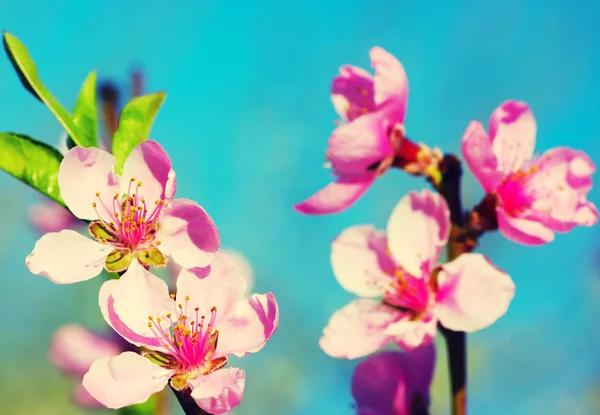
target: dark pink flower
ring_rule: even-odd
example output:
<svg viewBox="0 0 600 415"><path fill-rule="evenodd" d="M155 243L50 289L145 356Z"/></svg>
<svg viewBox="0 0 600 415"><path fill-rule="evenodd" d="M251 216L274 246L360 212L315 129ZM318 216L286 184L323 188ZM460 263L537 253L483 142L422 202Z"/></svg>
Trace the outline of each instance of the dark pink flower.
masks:
<svg viewBox="0 0 600 415"><path fill-rule="evenodd" d="M87 280L99 274L105 268L113 273L126 270L132 261L138 261L147 266L165 266L169 257L184 268L206 267L210 262L219 248L219 235L214 222L201 206L188 199L174 199L176 186L175 174L168 156L164 150L157 142L148 140L135 147L125 162L121 176L115 174L114 167L115 160L113 155L96 148L75 147L68 152L61 163L58 178L62 197L71 212L80 219L90 220L89 230L93 240L71 230L48 233L38 240L32 252L26 259L26 264L32 273L44 276L56 283L72 283Z"/></svg>
<svg viewBox="0 0 600 415"><path fill-rule="evenodd" d="M408 89L405 71L399 61L381 47L373 47L369 53L375 73L374 77L363 69L348 65L340 67L340 75L334 79L332 87L332 102L340 117L346 122L337 127L329 139L329 147L326 154L336 176L336 180L305 201L294 206L298 212L311 215L336 213L345 210L361 197L377 177L390 167L404 136L404 118L406 109Z"/></svg>
<svg viewBox="0 0 600 415"><path fill-rule="evenodd" d="M507 101L493 112L490 119L488 136L480 122L472 121L465 132L462 142L462 152L468 166L487 193L495 195L498 229L507 238L515 242L530 245L540 245L554 240L554 232L566 232L577 226L592 226L598 221L598 212L595 206L587 200L587 194L592 186L591 176L595 171L595 166L586 153L564 147L553 148L537 158L533 154L536 135L536 122L528 105L523 102Z"/></svg>
<svg viewBox="0 0 600 415"><path fill-rule="evenodd" d="M29 217L30 221L41 234L53 232L59 232L65 229L75 229L86 223L76 217L67 209L56 202L49 200L33 205L29 210Z"/></svg>
<svg viewBox="0 0 600 415"><path fill-rule="evenodd" d="M429 392L434 373L435 361L435 348L432 343L407 352L393 351L385 351L377 353L358 364L352 377L351 391L356 403L358 415L414 415L428 414L429 402Z"/></svg>

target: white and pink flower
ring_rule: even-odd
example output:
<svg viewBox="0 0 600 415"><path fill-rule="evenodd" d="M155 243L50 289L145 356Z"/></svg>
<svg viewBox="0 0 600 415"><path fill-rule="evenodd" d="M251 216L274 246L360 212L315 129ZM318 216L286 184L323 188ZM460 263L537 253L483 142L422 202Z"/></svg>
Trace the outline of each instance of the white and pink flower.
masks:
<svg viewBox="0 0 600 415"><path fill-rule="evenodd" d="M462 153L470 169L487 193L495 196L498 229L507 238L515 242L528 245L540 245L554 240L554 232L568 232L576 226L592 226L598 222L598 211L594 204L586 200L592 185L591 175L595 172L595 166L586 153L565 147L554 148L537 157L533 155L536 137L536 121L527 103L515 101L506 101L492 113L489 123L489 136L480 122L472 121L464 134L462 142Z"/></svg>
<svg viewBox="0 0 600 415"><path fill-rule="evenodd" d="M319 342L322 349L330 356L351 359L367 355L393 342L408 350L430 343L436 335L438 321L447 328L458 331L472 332L489 326L505 313L514 295L515 287L509 276L494 266L482 254L466 253L444 265L437 265L439 254L449 238L450 224L448 205L441 196L428 190L411 192L400 200L388 221L387 234L370 226L354 226L341 233L332 244L331 260L334 273L339 282L345 289L362 297L356 300L334 313ZM378 301L371 297L382 297Z"/></svg>
<svg viewBox="0 0 600 415"><path fill-rule="evenodd" d="M201 206L188 199L175 199L176 181L169 157L157 142L148 140L134 148L124 164L122 176L115 174L115 156L96 148L73 147L65 156L60 166L58 180L62 197L70 211L78 218L91 221L89 230L94 239L90 239L72 230L48 233L38 240L26 263L32 273L44 276L56 283L72 283L87 280L99 274L105 268L113 273L126 270L131 263L137 260L146 266L165 266L168 257L184 268L205 267L210 263L219 247L219 235L214 222Z"/></svg>
<svg viewBox="0 0 600 415"><path fill-rule="evenodd" d="M126 352L115 357L101 359L93 363L82 384L93 397L109 408L118 408L146 401L153 394L163 389L168 383L177 390L191 389L191 396L201 408L212 414L221 414L230 410L241 402L245 381L245 371L235 368L225 368L228 355L240 356L259 351L277 330L279 319L278 305L272 293L245 297L246 281L234 261L229 256L217 254L215 261L211 264L209 276L204 272L183 269L177 279L177 293L169 295L168 287L164 282L147 271L135 261L120 279L105 282L100 291L99 300L104 318L123 338L142 349L142 353Z"/></svg>

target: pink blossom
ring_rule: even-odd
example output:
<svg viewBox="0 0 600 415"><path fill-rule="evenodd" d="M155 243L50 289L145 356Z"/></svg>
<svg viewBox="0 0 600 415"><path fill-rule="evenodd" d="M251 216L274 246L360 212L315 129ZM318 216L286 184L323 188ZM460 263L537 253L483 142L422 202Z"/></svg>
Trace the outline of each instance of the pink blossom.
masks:
<svg viewBox="0 0 600 415"><path fill-rule="evenodd" d="M142 355L127 351L115 357L96 360L83 380L83 385L92 396L109 408L118 408L146 401L152 394L162 390L167 383L177 390L191 388L191 395L202 409L212 414L222 414L237 406L242 398L245 380L244 370L226 367L228 355L240 356L259 351L277 330L279 317L277 303L272 293L244 297L245 280L234 261L229 256L217 254L208 275L199 275L183 268L177 279L177 294L170 295L166 284L143 268L139 263L134 262L120 279L105 282L100 290L99 301L104 318L123 338L142 349Z"/></svg>
<svg viewBox="0 0 600 415"><path fill-rule="evenodd" d="M60 369L64 372L71 375L80 381L89 369L92 363L98 359L114 357L123 351L122 345L114 339L106 337L102 337L79 325L75 324L67 324L58 329L54 334L51 341L49 353L50 360ZM81 406L91 408L101 408L104 406L95 399L79 384L75 388L72 395L75 402Z"/></svg>
<svg viewBox="0 0 600 415"><path fill-rule="evenodd" d="M326 155L336 177L334 181L305 201L295 206L296 210L301 213L312 215L337 213L348 208L361 197L379 175L383 174L391 165L404 136L404 120L407 102L408 86L404 68L396 58L380 47L373 47L370 52L371 63L375 71L374 77L363 69L349 65L341 66L339 75L333 80L331 96L334 107L345 123L336 128L329 139Z"/></svg>
<svg viewBox="0 0 600 415"><path fill-rule="evenodd" d="M40 233L59 232L65 229L76 229L85 223L73 215L70 211L54 201L47 200L34 205L29 210L29 219L34 226Z"/></svg>
<svg viewBox="0 0 600 415"><path fill-rule="evenodd" d="M185 268L203 267L209 264L219 247L219 236L215 224L202 207L188 199L174 199L176 182L170 159L162 147L156 141L146 141L134 148L125 162L121 177L114 172L114 156L96 148L75 147L67 153L60 165L58 180L63 200L74 215L81 219L90 220L89 230L94 239L87 238L71 229L48 233L38 240L32 252L26 259L26 264L32 273L44 276L56 283L72 283L87 280L99 274L104 268L112 272L124 272L132 261L136 260L147 266L165 266L168 257Z"/></svg>
<svg viewBox="0 0 600 415"><path fill-rule="evenodd" d="M379 352L358 364L352 377L352 393L357 405L358 415L408 415L429 413L429 392L434 373L435 361L435 348L432 343L408 352L392 351Z"/></svg>
<svg viewBox="0 0 600 415"><path fill-rule="evenodd" d="M564 147L554 148L537 157L533 155L536 132L536 122L528 105L523 102L507 101L493 112L490 119L488 136L480 122L472 121L465 132L462 142L462 153L469 167L486 192L495 195L498 228L505 237L515 242L530 245L540 245L554 240L554 232L566 232L578 225L592 226L598 221L598 212L595 206L585 198L592 186L591 176L595 171L595 166L586 153Z"/></svg>
<svg viewBox="0 0 600 415"><path fill-rule="evenodd" d="M515 286L507 274L493 266L483 255L472 253L464 254L444 265L436 265L440 252L448 240L450 227L449 211L444 199L438 194L423 189L420 193L411 192L399 201L387 223L387 234L368 225L351 227L341 233L332 244L331 262L335 276L345 289L364 298L357 299L333 314L320 340L320 346L328 354L334 357L352 359L367 355L393 342L408 350L430 343L436 334L438 321L447 328L458 331L472 332L489 326L505 313L514 295ZM368 297L383 297L379 301Z"/></svg>

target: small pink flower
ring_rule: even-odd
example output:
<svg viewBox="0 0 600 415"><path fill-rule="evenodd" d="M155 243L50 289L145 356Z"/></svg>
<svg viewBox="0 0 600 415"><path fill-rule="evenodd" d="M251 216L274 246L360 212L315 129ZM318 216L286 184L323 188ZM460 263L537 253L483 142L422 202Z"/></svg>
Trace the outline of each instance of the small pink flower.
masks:
<svg viewBox="0 0 600 415"><path fill-rule="evenodd" d="M75 377L80 381L95 360L103 358L110 358L118 355L123 351L121 345L116 341L102 337L77 324L67 324L58 329L54 334L51 341L49 353L50 360L62 371ZM72 395L75 402L81 406L91 408L102 408L104 406L94 399L79 383L74 390Z"/></svg>
<svg viewBox="0 0 600 415"><path fill-rule="evenodd" d="M462 153L469 167L486 192L495 195L498 228L505 237L515 242L530 245L540 245L554 240L554 232L567 232L577 225L588 226L594 225L598 219L598 209L585 198L592 186L591 176L595 171L595 166L585 152L563 147L551 149L538 158L533 156L536 132L536 122L528 105L523 102L507 101L493 112L490 119L488 136L480 122L472 121L465 132L462 142Z"/></svg>
<svg viewBox="0 0 600 415"><path fill-rule="evenodd" d="M436 334L438 321L449 329L468 332L476 331L492 324L505 313L514 295L515 286L508 275L495 267L481 254L463 254L447 264L436 266L439 254L448 240L450 227L449 211L444 199L438 194L423 189L420 193L412 192L402 198L393 211L387 226L387 235L371 226L355 226L344 231L332 243L331 261L335 276L345 289L362 297L383 297L382 301L369 298L359 298L333 314L320 340L320 346L329 356L352 359L367 355L393 342L408 350L430 343Z"/></svg>
<svg viewBox="0 0 600 415"><path fill-rule="evenodd" d="M353 374L351 390L357 406L358 415L408 415L428 413L430 388L433 377L435 364L435 348L433 344L429 344L409 352L391 351L379 352L358 364Z"/></svg>
<svg viewBox="0 0 600 415"><path fill-rule="evenodd" d="M329 147L326 154L336 176L336 180L305 201L295 206L296 210L301 213L312 215L337 213L348 208L361 197L377 177L385 172L391 165L404 137L404 119L407 102L408 87L405 70L396 58L380 47L373 47L370 52L370 59L375 72L374 77L361 68L345 65L340 68L340 75L334 78L332 88L332 102L340 117L347 122L336 128L329 140Z"/></svg>
<svg viewBox="0 0 600 415"><path fill-rule="evenodd" d="M219 236L215 224L202 207L188 199L174 199L176 184L175 175L168 155L157 142L148 140L134 148L124 165L122 177L114 173L114 156L96 148L75 147L67 153L60 166L58 180L62 197L73 214L81 219L90 220L89 230L94 239L90 239L72 230L48 233L38 240L33 251L26 259L26 264L32 273L44 276L56 283L72 283L87 280L99 274L104 268L112 272L124 272L132 261L136 260L147 266L166 266L167 256L185 268L203 267L209 264L219 247Z"/></svg>
<svg viewBox="0 0 600 415"><path fill-rule="evenodd" d="M197 275L183 268L177 279L177 293L170 296L167 285L135 262L120 279L105 282L100 291L99 300L105 320L127 341L142 348L142 355L128 351L112 358L104 358L93 363L82 384L92 396L109 408L118 408L146 401L153 394L161 390L169 381L173 388L180 390L191 388L191 395L202 409L212 414L223 414L239 404L242 398L245 380L244 370L225 367L228 355L240 356L259 351L277 330L279 317L277 302L272 293L244 297L245 280L234 261L226 255L217 254L208 275Z"/></svg>
<svg viewBox="0 0 600 415"><path fill-rule="evenodd" d="M76 229L85 223L73 215L70 211L54 201L47 200L34 205L29 210L29 219L39 233L59 232L65 229Z"/></svg>

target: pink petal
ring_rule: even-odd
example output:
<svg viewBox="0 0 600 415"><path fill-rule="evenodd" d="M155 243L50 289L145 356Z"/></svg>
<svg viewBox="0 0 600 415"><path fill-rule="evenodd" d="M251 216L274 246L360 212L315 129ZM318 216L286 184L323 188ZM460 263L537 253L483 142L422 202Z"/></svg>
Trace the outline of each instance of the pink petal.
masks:
<svg viewBox="0 0 600 415"><path fill-rule="evenodd" d="M334 274L340 284L346 290L362 297L373 297L382 296L388 288L391 279L390 274L395 270L395 264L387 253L387 239L384 232L376 230L372 225L364 225L350 227L342 232L332 243L331 262Z"/></svg>
<svg viewBox="0 0 600 415"><path fill-rule="evenodd" d="M409 351L432 343L437 332L437 318L431 315L427 315L420 319L416 320L405 318L389 326L386 333L393 337L394 342L407 351Z"/></svg>
<svg viewBox="0 0 600 415"><path fill-rule="evenodd" d="M342 119L351 121L367 112L371 112L375 109L375 105L373 95L373 80L371 75L363 69L349 65L345 65L340 68L340 75L334 78L332 85L331 98L335 109Z"/></svg>
<svg viewBox="0 0 600 415"><path fill-rule="evenodd" d="M68 284L88 280L98 275L102 271L107 257L113 248L99 243L72 230L64 230L57 233L48 233L41 237L36 243L33 250L26 258L26 265L32 273L43 276L58 284Z"/></svg>
<svg viewBox="0 0 600 415"><path fill-rule="evenodd" d="M98 219L99 215L109 223L112 219L112 211L108 212L103 208L103 204L112 207L114 194L119 191L119 178L114 172L114 156L97 148L73 147L65 156L60 165L58 176L58 182L63 200L74 215L81 219ZM96 209L92 203L97 203ZM97 191L100 195L96 196Z"/></svg>
<svg viewBox="0 0 600 415"><path fill-rule="evenodd" d="M387 345L393 338L387 334L387 328L392 324L403 317L403 312L374 300L368 299L358 299L353 301L333 314L319 341L319 345L326 354L336 358L353 359L365 356Z"/></svg>
<svg viewBox="0 0 600 415"><path fill-rule="evenodd" d="M395 261L410 274L417 277L429 272L436 263L440 252L447 241L449 236L450 226L449 211L445 200L438 194L425 189L418 193L414 191L404 196L395 207L387 223L388 246Z"/></svg>
<svg viewBox="0 0 600 415"><path fill-rule="evenodd" d="M165 351L162 341L154 335L152 328L148 326L149 316L165 318L166 313L176 314L175 302L169 296L169 290L164 281L148 272L135 259L120 279L107 281L102 285L99 295L99 303L104 319L115 331L132 344Z"/></svg>
<svg viewBox="0 0 600 415"><path fill-rule="evenodd" d="M409 415L419 413L428 408L429 400L429 391L433 378L435 363L435 348L432 343L409 352L391 351L380 352L359 363L353 373L351 390L360 414L366 413L379 414Z"/></svg>
<svg viewBox="0 0 600 415"><path fill-rule="evenodd" d="M578 224L582 226L587 226L587 227L595 225L598 221L599 214L597 208L591 202L587 202L580 206L577 210L575 214L574 221Z"/></svg>
<svg viewBox="0 0 600 415"><path fill-rule="evenodd" d="M392 55L384 49L380 47L373 47L370 52L371 64L375 71L375 75L374 80L375 102L378 106L389 100L395 100L402 106L401 117L398 122L403 123L407 100L408 90L408 86L407 77L404 69L400 62Z"/></svg>
<svg viewBox="0 0 600 415"><path fill-rule="evenodd" d="M507 174L518 170L525 161L531 159L535 145L536 133L536 123L532 112L527 104L523 102L510 100L505 102L492 113L489 123L489 133L492 143L493 152L496 156L501 171Z"/></svg>
<svg viewBox="0 0 600 415"><path fill-rule="evenodd" d="M185 268L206 267L214 258L214 253L219 250L220 238L216 225L204 209L195 202L187 199L177 199L170 202L160 216L161 228L156 237L161 243L160 248L161 252L172 257L175 262Z"/></svg>
<svg viewBox="0 0 600 415"><path fill-rule="evenodd" d="M53 335L50 344L49 357L53 364L63 371L76 376L83 376L89 369L91 365L95 360L106 357L112 357L118 355L121 351L120 346L114 342L97 335L84 327L76 324L68 324L59 328Z"/></svg>
<svg viewBox="0 0 600 415"><path fill-rule="evenodd" d="M85 408L94 409L103 409L106 407L97 400L80 384L77 384L73 390L72 397L73 400L76 404Z"/></svg>
<svg viewBox="0 0 600 415"><path fill-rule="evenodd" d="M373 174L365 179L345 178L339 178L334 182L331 183L306 200L294 206L294 209L300 213L311 215L320 215L338 213L347 209L361 197L372 184L375 179L375 175Z"/></svg>
<svg viewBox="0 0 600 415"><path fill-rule="evenodd" d="M279 324L279 308L273 293L261 294L263 295L255 294L247 299L240 301L237 305L232 315L224 321L218 325L219 335L219 340L217 350L217 355L222 356L233 354L240 357L261 350L277 329Z"/></svg>
<svg viewBox="0 0 600 415"><path fill-rule="evenodd" d="M225 254L217 253L215 259L208 269L208 273L204 270L192 270L182 269L177 279L177 303L184 304L188 296L188 308L193 310L197 306L202 314L210 315L210 309L214 306L217 310L216 326L232 315L238 302L242 299L246 289L246 281L237 263L230 257Z"/></svg>
<svg viewBox="0 0 600 415"><path fill-rule="evenodd" d="M354 121L341 125L335 129L329 139L328 144L327 158L332 163L335 175L350 175L364 177L367 173L367 169L375 163L379 162L393 153L392 145L381 114L377 113L371 113L360 117Z"/></svg>
<svg viewBox="0 0 600 415"><path fill-rule="evenodd" d="M435 313L442 324L449 329L457 331L473 332L489 326L505 314L515 293L515 285L507 274L494 266L482 254L467 253L444 265L438 276L438 287L437 304Z"/></svg>
<svg viewBox="0 0 600 415"><path fill-rule="evenodd" d="M85 389L98 401L108 408L116 409L131 405L145 402L151 395L162 390L175 371L163 368L155 364L148 359L132 352L125 352L115 357L100 359L94 362L84 377L82 383Z"/></svg>
<svg viewBox="0 0 600 415"><path fill-rule="evenodd" d="M243 396L245 381L245 371L235 368L225 368L211 373L188 381L188 383L192 388L192 396L200 408L211 414L219 415L229 411L240 404Z"/></svg>
<svg viewBox="0 0 600 415"><path fill-rule="evenodd" d="M176 188L176 179L174 170L172 169L171 160L161 145L152 140L147 140L134 148L123 165L121 192L127 194L132 178L135 179L132 189L139 182L143 183L139 190L138 195L144 198L151 204L156 200L165 200L168 202L172 200L175 194ZM129 193L137 193L133 191Z"/></svg>
<svg viewBox="0 0 600 415"><path fill-rule="evenodd" d="M29 218L31 222L40 233L58 232L65 229L74 229L84 223L73 215L70 211L54 201L45 201L45 202L33 205L29 210Z"/></svg>
<svg viewBox="0 0 600 415"><path fill-rule="evenodd" d="M496 209L498 224L498 228L504 237L514 242L522 244L535 246L544 244L550 242L554 239L554 232L541 223L532 220L513 217L509 215L499 206Z"/></svg>
<svg viewBox="0 0 600 415"><path fill-rule="evenodd" d="M499 169L497 160L492 150L491 142L481 123L476 121L472 121L467 128L462 139L461 150L466 163L473 174L486 192L492 192L502 181L505 175Z"/></svg>

